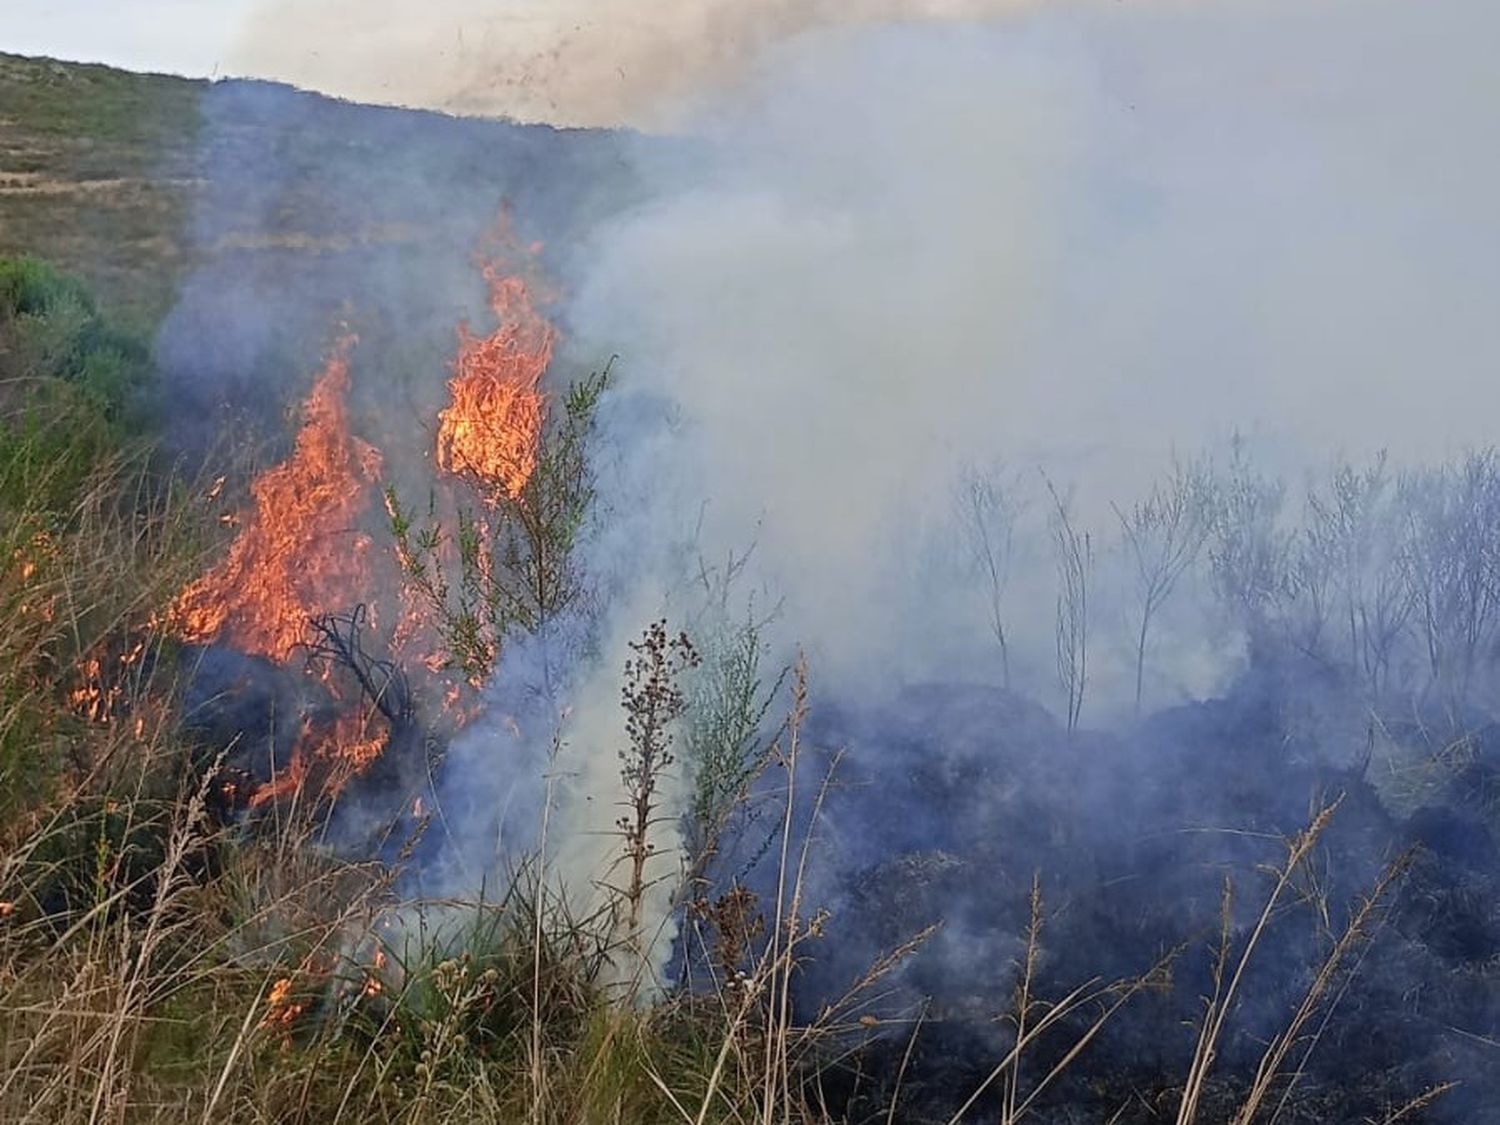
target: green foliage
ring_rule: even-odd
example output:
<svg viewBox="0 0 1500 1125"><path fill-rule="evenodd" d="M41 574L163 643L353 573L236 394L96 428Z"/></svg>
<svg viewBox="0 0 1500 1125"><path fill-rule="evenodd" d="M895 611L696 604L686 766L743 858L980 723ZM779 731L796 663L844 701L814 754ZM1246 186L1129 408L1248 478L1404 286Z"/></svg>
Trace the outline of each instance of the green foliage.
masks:
<svg viewBox="0 0 1500 1125"><path fill-rule="evenodd" d="M101 316L92 297L81 282L33 258L0 258L0 381L21 383L23 390L33 390L35 382L54 378L72 386L83 403L116 427L129 420L128 411L150 379L150 350L138 339L113 327Z"/></svg>
<svg viewBox="0 0 1500 1125"><path fill-rule="evenodd" d="M691 627L699 640L701 662L688 679L684 757L693 781L692 811L687 826L689 851L696 868L708 863L736 812L754 813L745 798L753 782L763 769L772 744L765 720L789 674L788 666L771 674L764 665L770 649L763 635L771 617L758 614L752 601L741 612L732 601L732 591L749 558L736 555L720 569L701 568L700 576L706 595L706 605Z"/></svg>
<svg viewBox="0 0 1500 1125"><path fill-rule="evenodd" d="M41 261L0 258L0 815L42 804L64 776L95 768L93 723L112 683L141 673L143 646L129 638L148 623L192 563L191 505L181 489L153 472L145 445L130 432L139 428L135 407L150 377L146 347L101 319L86 287Z"/></svg>
<svg viewBox="0 0 1500 1125"><path fill-rule="evenodd" d="M129 427L140 420L138 407L150 378L149 350L140 341L111 327L99 314L89 291L78 281L37 260L0 258L0 511L61 514L83 490L93 470L122 447Z"/></svg>
<svg viewBox="0 0 1500 1125"><path fill-rule="evenodd" d="M129 145L164 145L192 139L198 118L198 100L207 83L157 75L140 74L98 65L81 65L0 54L0 108L38 133L63 138L82 136Z"/></svg>

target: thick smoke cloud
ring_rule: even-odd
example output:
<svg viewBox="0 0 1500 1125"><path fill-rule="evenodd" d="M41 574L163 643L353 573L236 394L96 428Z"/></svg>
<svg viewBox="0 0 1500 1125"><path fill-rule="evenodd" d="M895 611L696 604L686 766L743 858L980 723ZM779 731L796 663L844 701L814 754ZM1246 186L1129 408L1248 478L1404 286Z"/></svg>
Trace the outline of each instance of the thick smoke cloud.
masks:
<svg viewBox="0 0 1500 1125"><path fill-rule="evenodd" d="M1244 3L1154 13L1140 10L1041 12L996 23L841 29L806 36L763 59L751 92L702 104L691 129L704 144L682 163L652 157L655 200L601 231L576 257L574 331L596 348L620 351L626 385L672 405L661 438L627 459L613 502L660 538L702 522L701 545L712 558L755 539L766 580L788 597L786 616L829 674L898 672L917 677L973 667L962 639L984 640L971 590L954 597L928 557L932 530L949 518L955 469L1000 458L1036 482L1038 467L1076 496L1081 521L1111 531L1110 502L1129 505L1169 459L1250 431L1270 469L1294 473L1339 452L1433 458L1492 439L1500 333L1486 303L1500 276L1492 207L1500 171L1489 137L1500 115L1500 79L1480 48L1500 26L1500 14L1473 0L1428 5ZM1019 574L1013 597L1050 676L1054 577L1045 551ZM1202 692L1223 669L1202 666L1210 638L1181 636L1182 680Z"/></svg>
<svg viewBox="0 0 1500 1125"><path fill-rule="evenodd" d="M1500 83L1477 47L1500 19L1474 0L1450 0L1417 12L1402 4L1236 4L1209 10L1040 12L997 22L819 29L770 50L745 88L704 96L684 127L688 146L643 141L636 158L645 201L568 249L568 332L577 355L620 354L620 391L606 409L600 470L601 520L585 566L612 604L597 665L576 684L561 763L558 870L579 887L609 864L609 827L622 798L613 751L623 646L651 616L690 617L696 557L715 563L754 547L742 590L780 608L781 656L805 644L824 697L875 706L901 683L1000 679L978 588L952 557L954 483L965 467L1003 461L1031 495L1007 601L1018 689L1056 705L1055 570L1047 533L1043 471L1096 538L1088 722L1124 716L1133 699L1128 592L1111 504L1128 507L1171 462L1250 432L1261 468L1294 477L1339 453L1433 459L1488 440L1497 395L1488 382L1500 344L1482 298L1500 279L1490 207L1500 166L1475 140L1494 132ZM1147 705L1214 695L1245 667L1244 643L1185 589L1157 625ZM656 860L664 872L680 859L666 839Z"/></svg>

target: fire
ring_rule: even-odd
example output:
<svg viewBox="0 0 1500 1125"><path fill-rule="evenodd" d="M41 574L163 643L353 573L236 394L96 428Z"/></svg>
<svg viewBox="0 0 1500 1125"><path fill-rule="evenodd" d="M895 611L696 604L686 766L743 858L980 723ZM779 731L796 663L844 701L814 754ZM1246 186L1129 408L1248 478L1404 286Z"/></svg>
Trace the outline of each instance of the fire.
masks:
<svg viewBox="0 0 1500 1125"><path fill-rule="evenodd" d="M373 962L371 970L367 972L362 994L367 998L373 998L378 996L385 990L380 975L386 969L387 959L383 950L378 945L374 951Z"/></svg>
<svg viewBox="0 0 1500 1125"><path fill-rule="evenodd" d="M29 540L14 550L9 565L0 566L0 599L14 599L14 604L20 616L48 623L54 622L60 597L56 582L50 579L62 557L56 540L44 529L32 534Z"/></svg>
<svg viewBox="0 0 1500 1125"><path fill-rule="evenodd" d="M346 781L364 770L385 750L389 740L389 727L377 718L370 719L357 710L343 712L327 727L304 726L287 769L272 780L256 789L249 798L250 808L257 808L273 801L292 796L312 781L315 791L331 794L339 792Z"/></svg>
<svg viewBox="0 0 1500 1125"><path fill-rule="evenodd" d="M302 639L309 618L341 607L368 586L366 557L370 540L353 529L368 500L366 486L378 477L382 461L377 449L349 433L345 398L349 387L349 353L356 339L348 334L340 339L303 406L303 423L289 459L260 476L251 486L252 506L241 518L239 531L223 563L187 587L177 598L172 615L178 634L191 641L227 640L243 651L285 661Z"/></svg>
<svg viewBox="0 0 1500 1125"><path fill-rule="evenodd" d="M483 271L489 287L489 302L499 325L489 336L475 336L464 323L459 326L459 349L450 383L451 405L440 412L436 451L439 466L450 473L468 473L516 498L521 492L536 467L538 441L543 419L544 399L538 385L551 360L555 337L553 326L537 310L524 279L491 262Z"/></svg>
<svg viewBox="0 0 1500 1125"><path fill-rule="evenodd" d="M304 1005L293 1000L293 980L289 977L283 977L274 982L267 998L266 1009L258 1025L261 1030L277 1030L286 1033L305 1009Z"/></svg>
<svg viewBox="0 0 1500 1125"><path fill-rule="evenodd" d="M302 407L302 421L290 456L250 484L251 503L223 520L236 531L222 562L180 591L166 619L170 629L187 642L222 643L285 664L312 638L311 621L361 604L372 627L379 616L389 621L387 641L392 658L405 667L423 667L431 678L428 688L443 691L446 721L460 726L467 718L437 618L415 589L401 587L399 604L392 602L388 567L414 568L398 543L393 560L378 553L358 528L383 465L379 451L350 432L347 407L353 334L346 334L337 342ZM445 472L479 484L489 499L519 498L536 469L545 402L539 386L551 360L556 335L519 270L506 269L500 261L524 263L536 249L521 249L502 226L500 258L482 269L497 327L482 337L461 322L449 386L450 402L438 417L436 464ZM330 796L384 752L393 734L386 718L340 687L336 660L323 669L306 668L325 683L338 716L304 724L287 767L245 797L252 808L310 789ZM101 713L106 707L88 674L74 703L85 713ZM218 477L203 496L211 504L220 496L225 481ZM479 550L479 567L493 565L486 550ZM388 513L395 518L392 494L386 493Z"/></svg>

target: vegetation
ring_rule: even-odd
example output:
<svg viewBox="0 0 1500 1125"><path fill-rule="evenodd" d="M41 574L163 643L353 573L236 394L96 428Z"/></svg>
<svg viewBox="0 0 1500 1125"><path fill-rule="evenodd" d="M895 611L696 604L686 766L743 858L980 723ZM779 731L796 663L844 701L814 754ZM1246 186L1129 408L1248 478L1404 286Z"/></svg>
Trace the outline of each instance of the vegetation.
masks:
<svg viewBox="0 0 1500 1125"><path fill-rule="evenodd" d="M77 740L88 718L104 705L104 694L122 686L103 683L95 669L125 646L136 674L146 660L136 630L177 577L193 536L180 499L155 477L145 452L125 437L146 373L146 352L138 341L107 326L80 285L37 261L0 259L0 610L5 620L0 666L0 811L6 824L22 823L38 809L37 800L58 790L63 765L86 774L113 753L85 751ZM77 693L88 702L82 717L57 706Z"/></svg>
<svg viewBox="0 0 1500 1125"><path fill-rule="evenodd" d="M174 282L188 261L186 221L201 168L196 150L199 101L206 83L0 54L0 254L41 254L85 278L99 292L108 311L138 331L146 329L169 309Z"/></svg>
<svg viewBox="0 0 1500 1125"><path fill-rule="evenodd" d="M1334 1046L1339 1020L1368 988L1383 1020L1431 999L1395 971L1411 944L1370 973L1378 941L1413 943L1411 916L1479 942L1493 917L1486 882L1466 868L1465 832L1500 835L1500 792L1479 731L1500 704L1500 454L1483 450L1431 469L1337 462L1301 496L1257 469L1242 445L1224 463L1190 462L1092 528L1069 490L1000 470L966 473L956 496L967 570L1005 693L1044 682L1082 759L1115 653L1139 715L1168 676L1174 617L1221 624L1257 675L1332 684L1370 734L1373 781L1387 809L1438 819L1450 851L1375 857L1351 906L1332 895L1328 839L1345 821L1378 842L1376 810L1319 793L1300 832L1256 825L1284 855L1223 888L1217 919L1171 914L1168 937L1066 895L1049 913L1045 869L1031 878L1013 950L978 968L1010 1001L966 1016L986 1054L950 1066L954 1012L891 1006L933 978L905 972L937 931L893 909L885 947L818 901L816 823L843 782L815 752L807 667L783 668L767 637L778 610L738 598L746 556L700 565L695 613L646 626L621 674L619 728L605 751L626 801L602 820L615 866L601 875L602 908L583 915L542 852L516 855L495 886L464 900L420 898L409 880L444 829L440 810L410 815L390 848L349 856L326 846L327 803L277 799L250 816L220 799L225 745L205 747L183 719L194 670L162 624L173 596L204 569L217 535L206 489L162 463L146 437L155 418L149 342L184 277L210 266L265 287L295 275L291 262L393 245L403 272L415 248L452 256L451 199L485 210L513 169L537 166L539 137L480 122L379 112L261 87L274 98L212 101L213 84L0 55L0 1119L11 1121L726 1123L1076 1121L1079 1091L1118 1093L1117 1120L1195 1123L1336 1120L1308 1059ZM434 619L454 671L483 682L514 640L589 618L594 594L576 556L595 491L588 453L609 369L560 396L526 487L448 501L387 494L391 534L408 587ZM353 681L392 729L415 724L415 692L361 607L315 620L309 655ZM1174 994L1195 1018L1179 1020L1185 1066L1151 1075L1156 1090L1093 1060L1131 1014ZM667 858L677 939L671 981L644 981L647 898ZM612 149L578 147L565 158L580 214L628 194ZM1144 962L1062 982L1048 967L1058 947L1088 926ZM1027 680L1026 579L1049 569L1042 676ZM1005 836L959 906L1004 895L1025 841ZM1453 1087L1415 1083L1369 1122L1422 1121ZM1028 775L1003 760L972 774L943 761L982 804ZM1455 985L1473 1005L1494 994L1494 964L1456 959ZM1055 792L1020 792L1034 834L1057 829ZM897 858L896 898L916 897L933 855ZM804 992L818 959L853 961L853 980ZM1278 939L1310 919L1314 937L1293 961ZM921 792L867 807L918 816ZM1404 916L1394 908L1406 880L1424 878ZM981 920L961 909L948 920L963 939ZM928 1043L937 1061L937 1093L920 1076ZM1422 874L1439 864L1459 869L1448 884ZM1458 790L1466 819L1442 819ZM444 180L450 195L405 190Z"/></svg>
<svg viewBox="0 0 1500 1125"><path fill-rule="evenodd" d="M521 855L496 891L465 901L405 898L401 880L432 824L423 819L388 859L337 857L322 845L320 811L282 802L255 820L228 817L214 801L215 769L185 730L179 704L186 671L162 625L170 599L203 565L203 491L156 463L137 435L150 392L149 353L139 337L112 326L82 284L33 259L2 259L0 279L0 1116L19 1121L822 1122L842 1113L826 1087L885 1026L865 1005L933 933L923 928L877 954L849 990L809 1012L799 1001L800 974L838 926L809 896L816 822L835 779L807 777L808 672L774 672L760 616L728 595L744 559L701 570L705 608L681 634L651 623L621 672L619 865L605 877L606 907L583 918L549 874L547 854ZM1481 451L1450 467L1406 472L1338 465L1292 520L1285 489L1236 456L1226 468L1180 469L1137 506L1115 509L1136 609L1129 622L1137 708L1155 626L1196 574L1266 661L1310 661L1356 689L1373 708L1436 701L1453 717L1485 700L1500 642L1500 457ZM1223 1120L1250 1125L1288 1099L1416 858L1396 856L1345 914L1329 903L1317 850L1340 806L1329 799L1290 840L1246 926L1235 924L1236 889L1227 882L1189 1068L1169 1081L1177 1125ZM594 494L587 449L608 373L575 385L545 435L536 472L519 495L479 496L468 510L430 505L420 521L390 492L391 531L405 577L435 615L456 667L482 680L512 638L588 609L587 579L573 557ZM1046 911L1037 877L1014 968L1014 997L994 1066L957 1099L954 1124L979 1110L1008 1124L1037 1116L1123 1011L1172 985L1172 970L1202 946L1192 936L1132 974L1042 995ZM1081 737L1103 549L1049 480L1048 528L1057 569L1055 664L1069 734ZM1214 1086L1257 956L1295 906L1320 917L1321 960L1301 967L1303 997L1229 1096ZM678 987L618 989L618 963L653 940L642 913L659 831L680 817L688 848L673 906L691 924ZM960 496L1005 681L1017 653L1005 606L1023 501L976 476ZM372 695L391 693L400 669L362 654L359 615L321 622L319 656L348 663ZM716 861L734 820L759 815L773 877L760 895ZM923 1028L916 1017L883 1116L904 1114L902 1078ZM1412 1121L1447 1091L1435 1085L1385 1118ZM664 779L687 770L683 808L668 806Z"/></svg>
<svg viewBox="0 0 1500 1125"><path fill-rule="evenodd" d="M224 818L214 799L215 767L203 764L175 709L179 662L161 624L172 595L202 567L203 509L192 489L157 467L122 422L147 379L145 349L101 320L81 285L33 261L2 261L7 408L0 425L0 602L5 650L0 667L0 857L0 1113L6 1120L461 1121L734 1121L807 1115L806 1069L824 1032L793 1022L788 989L803 944L819 932L787 888L773 941L735 946L740 976L720 990L674 992L648 1007L623 1001L604 974L616 942L614 919L576 919L533 861L522 861L498 900L403 902L393 892L416 838L391 865L334 858L318 845L318 813L291 804L251 825ZM621 835L627 869L617 903L628 943L638 942L643 871L662 812L655 790L688 699L678 680L698 663L690 642L652 626L626 673L623 773L638 799ZM565 425L540 480L559 490L544 534L517 517L517 573L536 575L531 547L552 547L576 528L581 457ZM742 939L760 908L741 894L742 917L718 920L726 942ZM324 621L324 655L351 651L347 636ZM778 760L797 756L795 723Z"/></svg>
<svg viewBox="0 0 1500 1125"><path fill-rule="evenodd" d="M536 466L515 496L502 485L469 480L473 497L466 503L443 505L434 491L419 518L393 486L386 489L385 502L403 578L435 620L446 659L472 681L481 682L499 662L504 639L513 629L537 634L587 599L572 551L594 496L594 476L585 454L598 403L609 382L609 367L571 386L542 436Z"/></svg>

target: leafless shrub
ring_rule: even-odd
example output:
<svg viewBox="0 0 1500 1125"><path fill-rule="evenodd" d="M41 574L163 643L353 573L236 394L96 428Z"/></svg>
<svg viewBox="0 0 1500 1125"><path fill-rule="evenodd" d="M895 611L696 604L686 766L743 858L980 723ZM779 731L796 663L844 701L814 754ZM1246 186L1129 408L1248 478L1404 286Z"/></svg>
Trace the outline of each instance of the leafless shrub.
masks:
<svg viewBox="0 0 1500 1125"><path fill-rule="evenodd" d="M1308 498L1308 520L1299 545L1304 574L1311 576L1302 584L1319 625L1326 620L1342 634L1343 661L1375 700L1381 698L1388 686L1393 664L1412 617L1414 596L1402 564L1405 529L1398 491L1383 453L1363 469L1342 462L1334 466L1325 492L1314 490Z"/></svg>
<svg viewBox="0 0 1500 1125"><path fill-rule="evenodd" d="M676 761L671 749L674 738L673 725L685 713L688 704L680 683L683 673L698 666L701 658L684 632L670 637L664 620L651 623L640 640L629 645L636 656L626 661L622 703L626 713L627 748L620 750L621 776L625 791L626 812L616 822L622 838L627 871L621 892L625 910L625 923L631 944L640 949L643 900L647 890L646 867L656 851L651 832L661 819L658 791L664 775Z"/></svg>
<svg viewBox="0 0 1500 1125"><path fill-rule="evenodd" d="M1458 465L1407 473L1399 482L1409 530L1405 543L1404 570L1432 683L1446 701L1454 705L1466 699L1480 664L1493 659L1500 620L1500 483L1500 454L1488 450L1469 455Z"/></svg>
<svg viewBox="0 0 1500 1125"><path fill-rule="evenodd" d="M1138 604L1135 643L1135 714L1141 714L1144 667L1151 624L1175 590L1182 576L1195 564L1209 529L1209 493L1207 473L1202 467L1175 463L1169 477L1154 486L1149 496L1126 510L1114 506L1133 568Z"/></svg>
<svg viewBox="0 0 1500 1125"><path fill-rule="evenodd" d="M1014 564L1016 526L1024 508L1017 477L1005 474L1000 467L985 472L971 467L961 473L955 497L959 525L971 564L983 584L989 628L997 644L1001 661L1002 685L1008 691L1011 686L1011 656L1004 603Z"/></svg>
<svg viewBox="0 0 1500 1125"><path fill-rule="evenodd" d="M1082 713L1088 680L1089 591L1093 568L1093 550L1089 533L1076 529L1070 513L1070 501L1059 492L1050 479L1044 477L1052 505L1051 528L1059 585L1055 618L1055 644L1057 675L1065 700L1066 728L1071 733L1076 730Z"/></svg>
<svg viewBox="0 0 1500 1125"><path fill-rule="evenodd" d="M1235 440L1228 468L1213 474L1207 556L1218 597L1227 606L1254 643L1269 643L1277 632L1286 637L1285 629L1278 629L1279 614L1294 587L1289 565L1289 535L1280 525L1285 496L1284 484L1261 475L1251 466L1243 441Z"/></svg>

